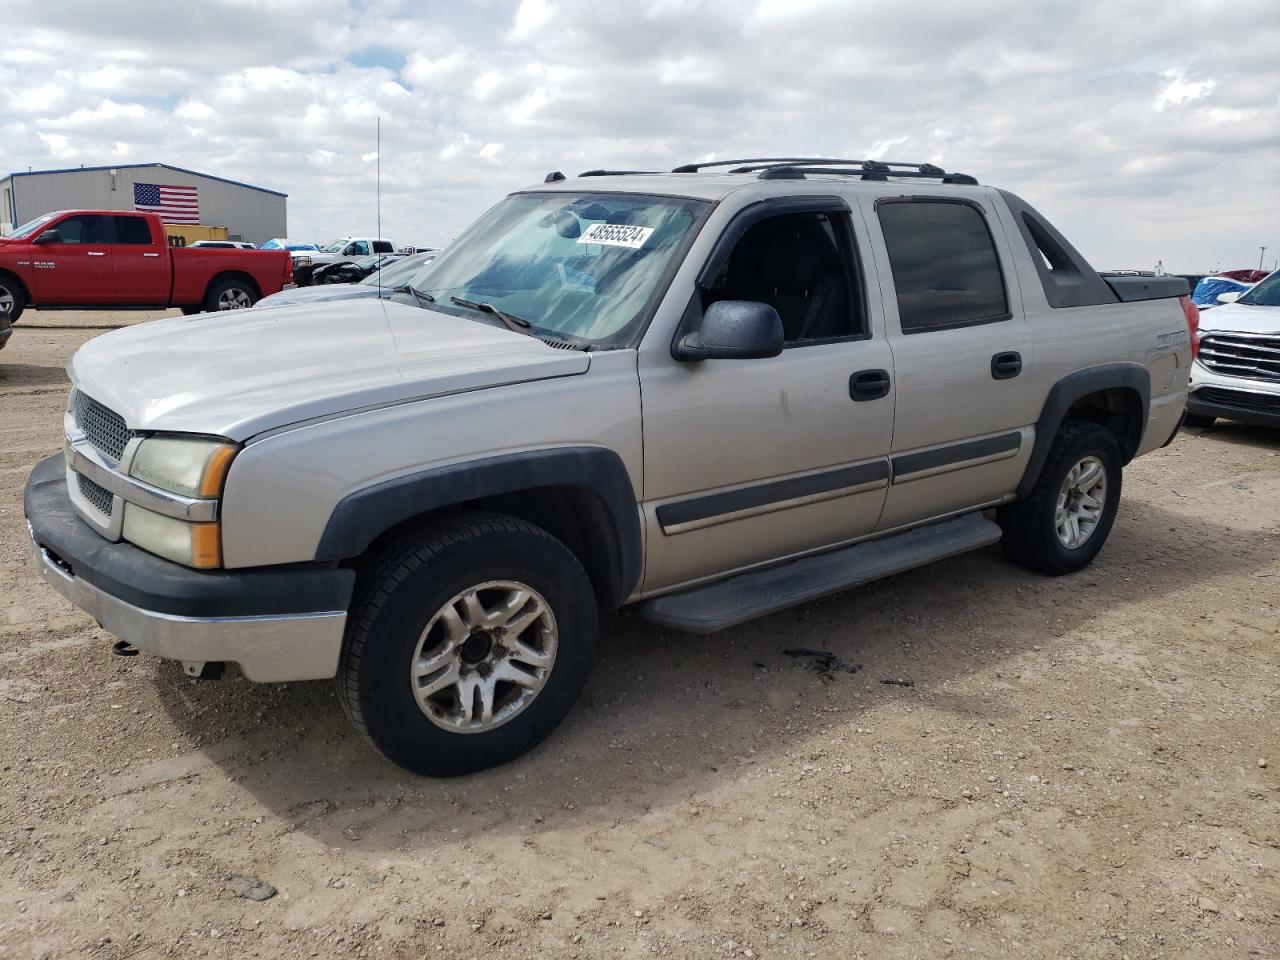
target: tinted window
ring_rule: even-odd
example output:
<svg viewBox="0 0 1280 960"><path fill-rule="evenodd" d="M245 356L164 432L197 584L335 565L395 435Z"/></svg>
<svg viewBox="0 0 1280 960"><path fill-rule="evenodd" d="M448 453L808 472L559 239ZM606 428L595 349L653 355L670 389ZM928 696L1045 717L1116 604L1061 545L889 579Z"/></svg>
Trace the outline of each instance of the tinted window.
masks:
<svg viewBox="0 0 1280 960"><path fill-rule="evenodd" d="M141 217L121 216L113 218L116 234L115 242L123 244L143 244L150 245L152 241L151 233L146 219Z"/></svg>
<svg viewBox="0 0 1280 960"><path fill-rule="evenodd" d="M365 256L369 256L369 247L367 242L363 241L356 241L347 248L347 255Z"/></svg>
<svg viewBox="0 0 1280 960"><path fill-rule="evenodd" d="M716 300L747 300L766 303L775 308L782 320L785 342L795 344L856 336L865 332L858 286L850 271L854 260L850 244L851 233L846 213L807 212L771 216L749 227L737 242L704 295L704 308Z"/></svg>
<svg viewBox="0 0 1280 960"><path fill-rule="evenodd" d="M394 253L393 245L389 242L385 241L373 241L373 249L375 253Z"/></svg>
<svg viewBox="0 0 1280 960"><path fill-rule="evenodd" d="M1009 310L997 255L984 217L977 208L957 201L882 201L877 210L890 260L903 333L912 333L1007 319Z"/></svg>
<svg viewBox="0 0 1280 960"><path fill-rule="evenodd" d="M100 215L81 215L67 218L59 223L55 228L62 243L67 244L107 243L107 218Z"/></svg>

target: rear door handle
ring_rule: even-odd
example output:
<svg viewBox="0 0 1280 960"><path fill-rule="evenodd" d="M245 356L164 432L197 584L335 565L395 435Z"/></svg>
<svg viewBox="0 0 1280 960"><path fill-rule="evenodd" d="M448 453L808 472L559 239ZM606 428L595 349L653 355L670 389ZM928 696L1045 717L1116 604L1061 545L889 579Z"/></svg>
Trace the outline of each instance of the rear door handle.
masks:
<svg viewBox="0 0 1280 960"><path fill-rule="evenodd" d="M1014 351L996 353L991 359L991 375L995 380L1010 379L1019 375L1022 369L1022 359L1019 353Z"/></svg>
<svg viewBox="0 0 1280 960"><path fill-rule="evenodd" d="M161 254L154 252L143 253L143 257L154 258L158 258Z"/></svg>
<svg viewBox="0 0 1280 960"><path fill-rule="evenodd" d="M87 256L94 257L101 257L106 256L105 252L93 251L87 251Z"/></svg>
<svg viewBox="0 0 1280 960"><path fill-rule="evenodd" d="M885 397L890 391L891 381L888 371L881 369L873 369L856 372L850 378L849 384L850 398L855 401L868 401Z"/></svg>

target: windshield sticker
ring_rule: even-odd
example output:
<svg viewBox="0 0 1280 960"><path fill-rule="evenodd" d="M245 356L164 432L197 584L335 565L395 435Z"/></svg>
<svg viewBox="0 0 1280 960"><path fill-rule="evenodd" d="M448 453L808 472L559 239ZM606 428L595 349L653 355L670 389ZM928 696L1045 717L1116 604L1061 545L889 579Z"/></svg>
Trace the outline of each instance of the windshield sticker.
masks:
<svg viewBox="0 0 1280 960"><path fill-rule="evenodd" d="M595 223L584 231L577 241L578 244L588 243L637 249L641 248L653 232L655 228L618 224Z"/></svg>

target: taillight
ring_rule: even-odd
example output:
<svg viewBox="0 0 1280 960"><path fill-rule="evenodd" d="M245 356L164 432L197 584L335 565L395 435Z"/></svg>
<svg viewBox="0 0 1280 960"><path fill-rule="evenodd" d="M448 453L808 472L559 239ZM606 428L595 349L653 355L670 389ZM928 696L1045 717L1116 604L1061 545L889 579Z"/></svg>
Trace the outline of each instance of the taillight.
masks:
<svg viewBox="0 0 1280 960"><path fill-rule="evenodd" d="M1198 355L1199 349L1199 308L1188 295L1179 298L1187 324L1190 338L1192 360L1194 361Z"/></svg>
<svg viewBox="0 0 1280 960"><path fill-rule="evenodd" d="M291 257L286 254L285 259L283 277L286 283L293 279L293 262Z"/></svg>

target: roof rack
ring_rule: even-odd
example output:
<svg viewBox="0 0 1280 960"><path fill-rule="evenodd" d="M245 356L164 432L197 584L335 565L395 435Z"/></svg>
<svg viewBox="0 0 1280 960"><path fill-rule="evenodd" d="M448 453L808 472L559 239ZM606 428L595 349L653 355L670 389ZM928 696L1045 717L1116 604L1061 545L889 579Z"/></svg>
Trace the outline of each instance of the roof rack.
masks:
<svg viewBox="0 0 1280 960"><path fill-rule="evenodd" d="M729 173L758 173L759 179L804 179L807 174L858 176L867 181L886 181L889 177L914 179L938 179L945 183L977 185L977 179L964 173L948 173L936 165L924 163L823 158L754 158L681 165L673 169L672 173L695 173L707 167L730 166Z"/></svg>
<svg viewBox="0 0 1280 960"><path fill-rule="evenodd" d="M592 169L581 173L579 177L591 177L614 176L656 174L661 171L628 170Z"/></svg>

